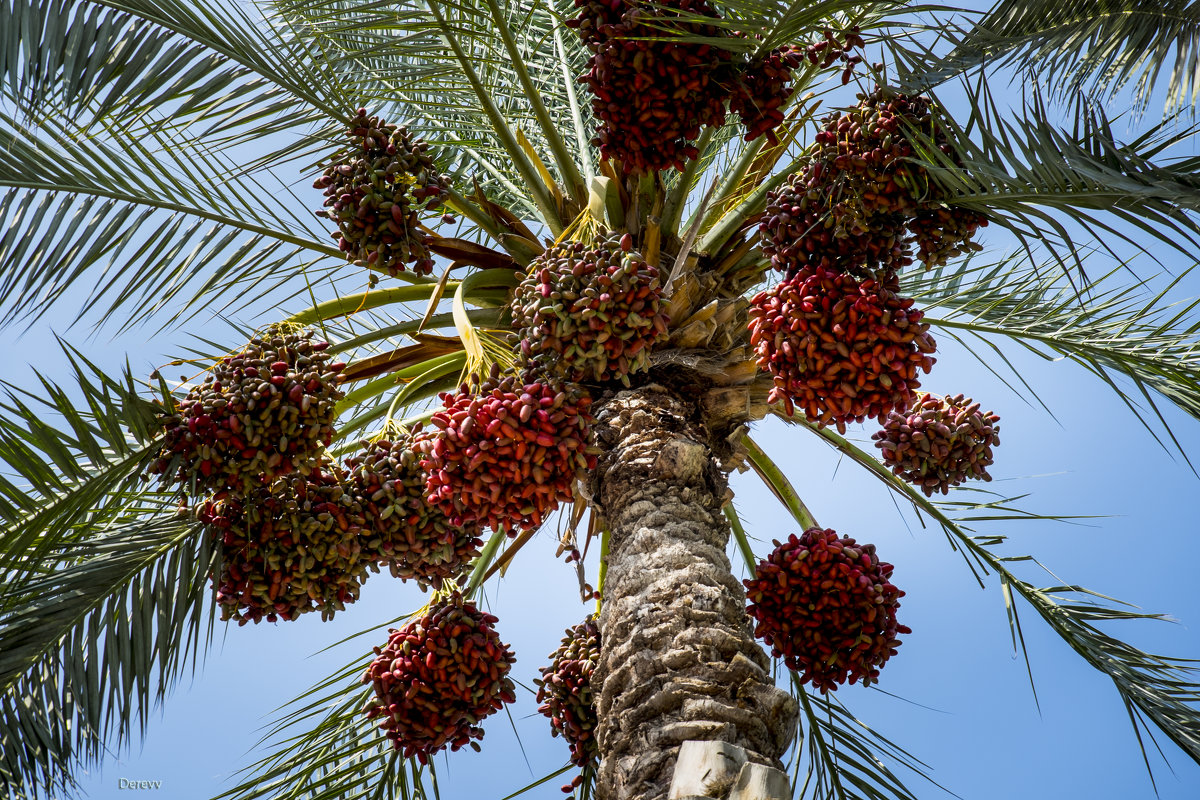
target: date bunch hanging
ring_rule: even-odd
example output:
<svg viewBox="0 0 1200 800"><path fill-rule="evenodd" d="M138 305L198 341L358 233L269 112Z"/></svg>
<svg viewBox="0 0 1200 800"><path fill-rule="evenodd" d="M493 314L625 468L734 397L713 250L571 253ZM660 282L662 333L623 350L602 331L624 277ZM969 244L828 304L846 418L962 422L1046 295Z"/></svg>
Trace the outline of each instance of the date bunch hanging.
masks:
<svg viewBox="0 0 1200 800"><path fill-rule="evenodd" d="M365 519L361 539L363 558L388 569L393 576L405 580L414 579L422 589L430 585L440 589L443 580L456 578L479 553L481 543L479 526L468 523L454 525L439 508L428 503L425 494L426 477L420 466L420 456L412 449L413 435L407 431L393 438L362 443L362 449L345 461L348 491L361 505Z"/></svg>
<svg viewBox="0 0 1200 800"><path fill-rule="evenodd" d="M906 238L903 218L898 215L880 213L871 215L869 228L847 223L854 217L851 207L854 197L822 182L832 168L821 162L816 162L789 177L779 189L767 194L767 204L759 230L760 248L777 270L792 278L800 269L837 271L860 276L879 270L896 271L912 263Z"/></svg>
<svg viewBox="0 0 1200 800"><path fill-rule="evenodd" d="M361 680L372 685L375 694L363 711L369 719L380 718L379 726L405 758L415 757L424 765L436 753L448 747L454 752L467 745L478 751L477 741L485 735L479 723L505 705L515 701L515 687L508 675L515 658L508 645L502 642L494 627L497 618L480 610L456 592L437 599L424 613L401 629L390 629L387 645L374 648L375 657Z"/></svg>
<svg viewBox="0 0 1200 800"><path fill-rule="evenodd" d="M737 114L745 129L744 141L752 141L763 135L767 136L767 143L773 147L778 141L775 130L784 120L784 105L793 92L792 71L804 62L804 48L793 45L774 49L761 58L753 60L745 69L739 71L729 101L729 111Z"/></svg>
<svg viewBox="0 0 1200 800"><path fill-rule="evenodd" d="M879 560L874 545L859 545L853 538L839 537L835 531L813 527L800 536L792 535L757 566L754 577L744 581L750 603L747 610L755 624L755 633L789 669L799 673L800 681L827 693L846 681L868 685L877 681L880 669L901 645L898 636L912 631L895 620L902 592L890 582L893 566Z"/></svg>
<svg viewBox="0 0 1200 800"><path fill-rule="evenodd" d="M876 278L859 279L831 268L805 268L770 290L754 296L749 311L750 340L760 369L772 375L773 384L768 401L782 404L789 417L798 405L808 420L822 426L833 424L844 432L846 423L884 416L895 409L907 407L920 383L919 374L931 370L936 344L912 299L900 297L895 275L885 273Z"/></svg>
<svg viewBox="0 0 1200 800"><path fill-rule="evenodd" d="M339 229L332 234L348 261L385 270L392 274L406 270L408 264L416 274L431 274L434 263L421 222L422 215L433 212L443 204L447 190L447 179L438 172L427 142L410 135L404 127L394 125L360 108L346 130L348 145L334 154L313 187L325 190L324 209L316 212L318 216L330 219Z"/></svg>
<svg viewBox="0 0 1200 800"><path fill-rule="evenodd" d="M589 412L590 398L579 386L541 376L523 380L514 375L503 376L495 363L488 378L481 380L476 374L455 393L442 393L443 408L431 417L432 430L420 434L414 446L421 455L420 464L426 475L427 499L447 516L453 525L472 524L506 531L510 535L539 526L560 503L571 501L573 481L595 466L595 457L586 452L592 419Z"/></svg>
<svg viewBox="0 0 1200 800"><path fill-rule="evenodd" d="M917 397L911 406L903 411L891 411L883 421L883 429L872 436L881 451L884 463L899 477L919 488L929 497L935 492L947 494L950 488L970 479L992 480L986 469L993 463L993 447L999 444L999 416L991 412L980 412L980 404L961 394L950 397L940 397L926 393Z"/></svg>
<svg viewBox="0 0 1200 800"><path fill-rule="evenodd" d="M621 164L626 173L646 174L674 167L680 170L699 155L695 143L703 126L721 126L726 118L726 102L733 85L733 54L710 43L675 41L679 34L717 38L724 35L722 29L703 20L720 18L716 11L706 0L575 0L580 13L565 24L576 29L585 47L591 52L586 71L579 79L592 95L592 110L600 125L593 141L603 156Z"/></svg>
<svg viewBox="0 0 1200 800"><path fill-rule="evenodd" d="M775 129L784 122L784 108L794 91L793 71L806 62L825 70L838 62L842 63L841 83L848 83L856 65L862 62L862 57L854 53L865 45L856 25L839 35L832 29L825 29L824 38L808 46L788 45L776 48L759 57L752 57L749 62L738 70L729 104L729 110L738 115L745 129L745 141L752 141L765 134L769 147L779 144Z"/></svg>
<svg viewBox="0 0 1200 800"><path fill-rule="evenodd" d="M301 614L317 610L325 620L357 599L361 583L366 579L368 562L360 557L360 535L364 520L359 502L345 491L335 469L314 468L306 474L285 475L268 485L243 493L222 490L198 506L197 515L220 548L220 568L213 580L222 620L235 620L239 623L296 619Z"/></svg>
<svg viewBox="0 0 1200 800"><path fill-rule="evenodd" d="M610 234L589 245L582 242L563 241L551 247L533 261L525 277L515 290L511 305L514 327L518 327L522 357L557 377L570 382L594 382L619 381L628 387L630 375L648 369L651 348L666 338L668 321L657 270L632 248L631 235Z"/></svg>
<svg viewBox="0 0 1200 800"><path fill-rule="evenodd" d="M880 85L870 94L860 95L857 107L825 117L806 164L779 189L768 194L766 210L759 227L761 246L776 268L788 274L804 266L824 266L862 275L882 269L897 270L911 263L910 243L917 243L917 256L928 268L980 247L971 240L978 228L988 223L984 215L956 204L917 159L920 155L957 166L962 164L928 98L904 94Z"/></svg>
<svg viewBox="0 0 1200 800"><path fill-rule="evenodd" d="M165 433L159 453L148 469L151 474L162 475L164 482L177 484L194 494L225 489L247 494L281 476L296 473L305 474L316 465L334 433L335 404L343 395L336 384L344 363L331 361L325 341L314 341L312 331L291 331L275 326L253 340L240 352L220 359L162 422Z"/></svg>
<svg viewBox="0 0 1200 800"><path fill-rule="evenodd" d="M559 648L550 654L550 664L540 669L541 677L536 679L538 711L550 719L553 735L563 737L569 746L573 765L583 768L594 767L599 759L598 745L595 737L598 721L591 680L600 655L600 633L594 617L590 617L566 630ZM575 782L563 787L566 792L577 786L581 776Z"/></svg>

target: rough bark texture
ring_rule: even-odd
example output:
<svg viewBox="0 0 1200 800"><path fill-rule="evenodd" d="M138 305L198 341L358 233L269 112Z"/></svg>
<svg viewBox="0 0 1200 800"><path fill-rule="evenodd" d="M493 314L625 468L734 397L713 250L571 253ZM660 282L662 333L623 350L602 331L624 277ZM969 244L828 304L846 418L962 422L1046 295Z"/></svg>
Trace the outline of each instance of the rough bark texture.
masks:
<svg viewBox="0 0 1200 800"><path fill-rule="evenodd" d="M698 408L698 398L688 399L657 384L621 393L599 405L595 441L604 449L590 489L612 532L600 624L603 651L597 668L600 765L598 787L600 800L658 800L667 796L680 743L687 740L720 740L745 748L751 760L775 766L794 735L797 709L793 698L775 686L767 670L770 663L751 635L742 587L731 573L726 551L730 531L721 511L728 489L724 474L718 468Z"/></svg>

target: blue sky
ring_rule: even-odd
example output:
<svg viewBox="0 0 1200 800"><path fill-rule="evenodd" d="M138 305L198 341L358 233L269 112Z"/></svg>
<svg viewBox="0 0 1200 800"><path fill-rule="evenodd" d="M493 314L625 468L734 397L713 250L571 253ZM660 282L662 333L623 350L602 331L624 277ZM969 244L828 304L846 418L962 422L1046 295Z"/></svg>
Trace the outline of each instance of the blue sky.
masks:
<svg viewBox="0 0 1200 800"><path fill-rule="evenodd" d="M929 763L934 779L967 800L1010 798L1137 798L1154 796L1128 717L1109 680L1084 663L1027 607L1018 605L1040 706L1035 702L1023 658L1013 646L1002 596L994 577L981 590L941 532L896 506L884 487L808 433L772 420L757 424L753 435L785 470L822 525L879 547L880 556L895 565L894 581L905 593L900 620L913 629L873 690L846 686L838 694L866 722ZM1200 606L1195 591L1200 546L1193 500L1200 482L1180 459L1160 447L1108 387L1073 363L1049 362L1008 347L1017 367L1054 413L1053 419L1012 380L994 374L972 354L941 337L937 364L923 386L938 393L966 393L1001 415L1001 441L989 489L1008 496L1027 495L1018 504L1037 513L1100 516L1077 524L1024 521L980 528L1009 536L1005 555L1034 554L1058 579L1031 563L1017 564L1019 575L1038 585L1074 583L1176 618L1177 623L1123 623L1105 629L1154 652L1200 659ZM420 592L383 574L370 579L359 602L326 624L313 614L291 623L219 627L203 668L180 685L131 750L115 754L83 784L95 799L130 796L120 780L163 781L150 798L205 800L231 787L230 774L256 759L249 752L275 709L386 638L386 622L423 604ZM566 628L591 610L577 600L574 571L554 558L553 531L541 531L501 581L490 584L486 596L502 636L517 653L514 677L527 687ZM487 722L482 754L466 750L437 760L442 797L498 799L566 763L567 749L535 711L532 695L520 690L511 718L499 713ZM210 321L200 315L176 331L154 336L150 327L111 339L112 325L91 337L85 325L67 331L63 315L52 314L22 336L19 327L0 330L0 375L32 386L32 364L52 375L66 374L49 332L60 332L98 363L117 368L128 355L138 375L177 355L189 332L213 335ZM760 556L797 527L749 472L733 479L737 505ZM1149 746L1159 794L1165 800L1189 800L1200 795L1200 768L1160 736L1173 773ZM1166 415L1185 450L1200 462L1200 423L1171 408ZM997 255L1012 244L991 229L981 239ZM922 798L949 796L913 777L908 785ZM240 321L261 325L283 314L266 307ZM527 794L537 798L561 797L558 779ZM373 628L378 632L322 653L352 632ZM873 426L859 426L850 437L868 445ZM1176 254L1159 254L1172 271L1186 268ZM1200 294L1200 284L1192 278L1179 288L1184 296ZM302 188L301 195L317 208L320 193Z"/></svg>

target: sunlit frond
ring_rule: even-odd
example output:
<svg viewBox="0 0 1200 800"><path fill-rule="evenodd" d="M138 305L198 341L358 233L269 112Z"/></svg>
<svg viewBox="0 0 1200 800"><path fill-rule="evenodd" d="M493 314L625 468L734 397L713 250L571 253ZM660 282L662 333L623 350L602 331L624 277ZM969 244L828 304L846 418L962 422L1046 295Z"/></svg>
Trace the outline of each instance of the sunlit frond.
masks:
<svg viewBox="0 0 1200 800"><path fill-rule="evenodd" d="M1177 300L1176 287L1192 272L1188 269L1156 293L1123 279L1125 270L1110 273L1077 289L1065 283L1053 268L1014 258L991 265L910 273L905 281L920 302L932 307L926 321L951 336L982 341L992 346L1007 339L1047 359L1066 358L1085 367L1116 392L1151 432L1161 429L1175 442L1175 437L1157 405L1164 397L1194 417L1200 417L1200 323L1193 317L1200 300Z"/></svg>
<svg viewBox="0 0 1200 800"><path fill-rule="evenodd" d="M322 257L330 270L345 262L314 218L297 215L273 201L275 197L252 179L225 176L229 166L218 156L210 156L186 140L161 134L139 135L124 129L111 129L103 140L69 128L31 128L0 112L0 185L8 189L0 203L0 217L9 224L0 245L0 293L7 320L32 320L45 313L75 285L93 287L86 304L91 309L106 303L107 317L119 309L139 309L129 317L135 322L169 306L177 318L200 302L217 299L248 301L304 273L307 265Z"/></svg>
<svg viewBox="0 0 1200 800"><path fill-rule="evenodd" d="M1118 245L1139 248L1138 242L1153 239L1189 258L1200 240L1200 185L1190 161L1172 156L1171 148L1183 142L1189 134L1173 131L1164 125L1155 126L1128 144L1117 140L1105 115L1099 108L1082 103L1071 107L1065 127L1059 124L1041 98L1035 96L1016 115L1003 116L985 82L969 90L969 114L945 122L964 164L960 168L934 147L924 147L919 155L931 165L930 176L949 191L952 203L980 211L1016 235L1028 247L1046 246L1065 263L1082 272L1080 248L1099 245L1119 260ZM1090 239L1079 241L1081 229Z"/></svg>
<svg viewBox="0 0 1200 800"><path fill-rule="evenodd" d="M181 0L133 0L117 3L94 0L12 0L0 8L9 35L0 38L0 91L28 120L45 121L68 118L85 128L100 121L155 129L162 125L146 119L147 113L170 110L168 127L174 130L193 125L192 136L205 136L211 145L255 141L274 133L292 133L309 126L321 127L350 113L353 100L311 43L265 21L250 8L230 1L194 4Z"/></svg>
<svg viewBox="0 0 1200 800"><path fill-rule="evenodd" d="M1165 90L1165 116L1194 109L1200 86L1200 35L1200 8L1187 0L1001 0L986 13L953 23L945 19L939 29L938 51L911 49L903 63L906 80L913 88L925 88L979 68L991 71L1001 69L1050 89L1057 96L1068 97L1082 91L1097 100L1106 100L1128 90L1136 110L1145 109L1157 91Z"/></svg>
<svg viewBox="0 0 1200 800"><path fill-rule="evenodd" d="M64 389L41 375L37 394L9 383L1 384L7 396L0 403L5 416L0 422L0 512L5 534L0 539L0 563L5 571L5 592L18 590L24 581L46 570L48 555L75 543L85 542L114 521L127 520L141 510L162 510L162 500L146 493L139 474L154 447L154 407L138 395L138 388L129 372L111 378L69 349L66 353L75 374L74 385Z"/></svg>

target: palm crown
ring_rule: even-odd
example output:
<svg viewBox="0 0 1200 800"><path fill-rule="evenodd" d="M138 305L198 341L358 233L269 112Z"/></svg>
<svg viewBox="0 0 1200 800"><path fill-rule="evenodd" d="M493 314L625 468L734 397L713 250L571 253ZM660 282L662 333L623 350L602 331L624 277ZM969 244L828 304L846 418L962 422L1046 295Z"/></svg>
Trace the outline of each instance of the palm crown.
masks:
<svg viewBox="0 0 1200 800"><path fill-rule="evenodd" d="M295 738L230 793L239 797L418 795L429 754L476 743L479 722L512 697L508 651L471 599L561 509L567 560L602 553L586 593L602 600L600 616L571 632L538 697L569 744L582 791L620 798L658 792L679 743L634 768L622 732L621 700L622 611L638 591L626 548L648 527L662 548L683 532L630 517L644 479L744 557L756 631L789 668L790 694L776 693L735 594L739 655L767 725L731 724L732 742L780 765L799 714L804 791L815 797L912 797L878 754L922 770L900 747L858 725L833 691L846 680L872 683L898 644L897 590L873 546L824 530L747 426L772 413L820 438L938 524L975 574L994 576L1115 685L1136 727L1160 732L1200 762L1199 687L1187 662L1144 652L1099 630L1097 622L1144 617L1073 586L1039 587L1023 578L976 519L1023 516L1002 498L932 499L988 472L999 419L969 398L923 394L939 338L987 345L988 368L1006 372L1006 345L1078 362L1114 388L1151 434L1173 447L1166 404L1200 417L1195 305L1173 306L1173 285L1151 295L1121 267L1125 251L1148 240L1190 258L1199 233L1194 155L1177 155L1197 86L1194 68L1200 12L1187 2L1002 2L979 16L899 2L728 0L429 3L274 0L255 8L158 0L57 0L5 6L0 75L1 293L9 319L37 320L82 286L107 322L176 324L200 308L263 322L240 341L205 342L178 363L205 370L189 383L103 372L64 344L74 374L66 389L45 378L36 393L10 383L0 433L3 592L0 596L0 782L12 796L39 796L73 784L76 767L133 732L211 637L213 616L247 622L333 614L355 598L372 565L435 590L434 597L371 655L327 682L278 731ZM725 474L750 467L782 502L801 530L760 563L726 490ZM1115 96L1144 112L1163 99L1165 120L1118 142L1102 102ZM439 729L439 712L407 712L425 649L434 706L460 693L462 718ZM1007 117L988 83L1016 71L1032 91ZM1017 255L996 259L977 243L983 225L1015 236ZM883 425L874 453L844 435L864 419ZM811 602L825 638L792 621ZM610 696L588 703L592 664ZM718 556L679 574L729 572ZM953 119L936 95L963 92ZM654 414L677 422L647 434ZM870 591L870 623L855 602ZM298 310L261 317L268 303Z"/></svg>

